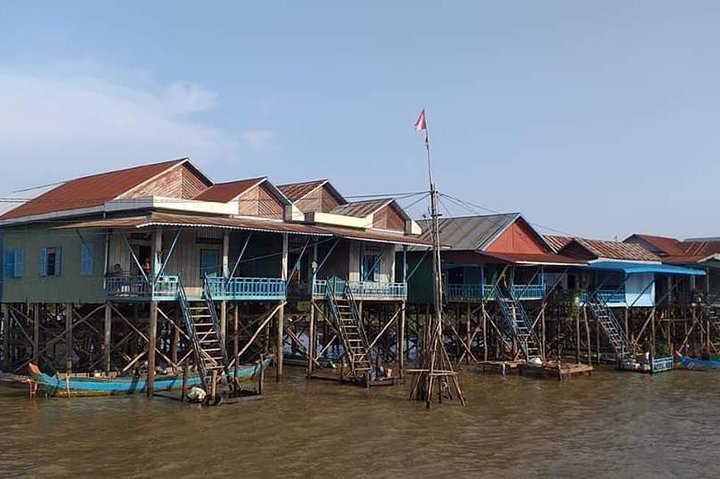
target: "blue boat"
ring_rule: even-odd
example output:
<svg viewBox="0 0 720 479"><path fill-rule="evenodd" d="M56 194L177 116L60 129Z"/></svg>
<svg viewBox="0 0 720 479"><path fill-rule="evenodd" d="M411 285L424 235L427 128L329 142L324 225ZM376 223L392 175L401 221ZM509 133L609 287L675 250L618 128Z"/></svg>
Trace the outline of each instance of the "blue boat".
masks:
<svg viewBox="0 0 720 479"><path fill-rule="evenodd" d="M720 360L700 359L693 358L676 353L676 355L684 368L689 369L720 369Z"/></svg>
<svg viewBox="0 0 720 479"><path fill-rule="evenodd" d="M51 397L80 397L122 395L146 392L146 376L135 376L108 378L76 377L62 378L56 378L42 372L36 365L31 363L28 367L32 380L37 386L39 394ZM239 381L249 381L257 377L261 371L270 365L272 358L268 358L251 364L238 366L235 376ZM165 391L181 389L183 381L183 374L174 374L170 375L157 375L154 380L154 391ZM197 386L201 384L200 378L197 373L190 373L187 378L187 387Z"/></svg>

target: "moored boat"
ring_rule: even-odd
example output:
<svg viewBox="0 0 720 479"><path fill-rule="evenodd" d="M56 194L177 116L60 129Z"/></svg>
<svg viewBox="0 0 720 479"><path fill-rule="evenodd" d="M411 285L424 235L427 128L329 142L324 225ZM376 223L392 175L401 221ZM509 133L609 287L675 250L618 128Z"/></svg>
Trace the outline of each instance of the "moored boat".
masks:
<svg viewBox="0 0 720 479"><path fill-rule="evenodd" d="M32 379L38 386L38 394L50 397L80 397L121 395L145 392L147 387L145 376L135 376L108 378L78 377L56 378L42 372L36 365L31 363L28 367ZM266 358L255 363L238 366L234 376L240 381L249 381L257 377L261 371L270 365L272 358ZM168 375L157 375L154 380L154 392L182 389L183 375L181 373ZM187 378L187 388L197 386L201 384L200 376L196 373L190 373Z"/></svg>
<svg viewBox="0 0 720 479"><path fill-rule="evenodd" d="M676 356L682 365L685 369L720 369L720 360L704 359L700 359L688 357L676 352Z"/></svg>

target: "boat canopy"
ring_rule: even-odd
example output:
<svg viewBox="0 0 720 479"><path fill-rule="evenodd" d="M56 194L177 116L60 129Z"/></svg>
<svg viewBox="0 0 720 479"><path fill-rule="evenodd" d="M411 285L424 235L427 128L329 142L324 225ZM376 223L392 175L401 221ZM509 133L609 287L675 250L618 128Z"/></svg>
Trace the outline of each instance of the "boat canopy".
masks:
<svg viewBox="0 0 720 479"><path fill-rule="evenodd" d="M702 276L706 274L703 270L684 267L672 265L662 264L609 261L601 261L590 263L587 267L594 270L615 271L621 271L627 274L651 273L658 274L663 274L679 276Z"/></svg>

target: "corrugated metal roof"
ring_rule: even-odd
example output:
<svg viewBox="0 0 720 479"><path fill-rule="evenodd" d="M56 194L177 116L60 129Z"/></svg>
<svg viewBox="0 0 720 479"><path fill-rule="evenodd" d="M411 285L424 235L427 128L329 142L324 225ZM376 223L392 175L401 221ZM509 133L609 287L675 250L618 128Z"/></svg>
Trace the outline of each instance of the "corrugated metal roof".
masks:
<svg viewBox="0 0 720 479"><path fill-rule="evenodd" d="M653 246L658 252L657 254L661 256L663 255L672 256L685 254L684 244L680 241L674 238L645 234L634 234L623 241L625 242L632 242L633 238L637 238L642 240Z"/></svg>
<svg viewBox="0 0 720 479"><path fill-rule="evenodd" d="M266 180L266 177L261 177L257 178L254 178L215 184L199 194L192 199L206 201L212 201L226 203L233 200L246 191Z"/></svg>
<svg viewBox="0 0 720 479"><path fill-rule="evenodd" d="M92 175L70 180L0 216L0 220L4 220L69 210L99 206L117 197L148 180L170 169L188 161L188 158L179 159Z"/></svg>
<svg viewBox="0 0 720 479"><path fill-rule="evenodd" d="M305 182L285 184L286 185L279 185L278 188L287 198L294 202L303 198L316 189L329 182L326 178L319 180L314 180Z"/></svg>
<svg viewBox="0 0 720 479"><path fill-rule="evenodd" d="M582 238L574 238L575 241L593 254L599 258L617 259L624 260L649 261L660 261L659 257L643 248L642 246L635 244L604 240L598 240Z"/></svg>
<svg viewBox="0 0 720 479"><path fill-rule="evenodd" d="M445 245L455 250L476 250L481 248L504 231L508 227L519 217L520 213L512 213L508 214L501 214L461 217L439 218L439 232L441 244ZM424 241L432 242L431 236L430 219L417 220L423 231L420 236Z"/></svg>
<svg viewBox="0 0 720 479"><path fill-rule="evenodd" d="M612 261L602 262L591 263L588 268L596 270L622 271L628 274L650 273L655 274L665 274L679 276L702 276L706 274L703 270L660 264L650 264Z"/></svg>
<svg viewBox="0 0 720 479"><path fill-rule="evenodd" d="M708 256L720 253L720 241L714 241L711 240L707 241L685 241L682 243L684 247L686 256Z"/></svg>
<svg viewBox="0 0 720 479"><path fill-rule="evenodd" d="M344 238L397 244L418 245L428 246L428 243L416 237L338 227L324 227L302 224L240 218L195 216L154 213L146 216L108 219L82 222L57 227L54 229L139 229L159 226L180 227L202 227L247 230L279 233L300 234L319 236L332 236Z"/></svg>
<svg viewBox="0 0 720 479"><path fill-rule="evenodd" d="M202 227L249 230L256 231L324 236L331 236L331 234L311 225L278 222L266 220L258 220L242 218L214 217L154 213L146 216L127 218L119 218L82 222L61 226L55 229L139 229L158 226L187 227Z"/></svg>
<svg viewBox="0 0 720 479"><path fill-rule="evenodd" d="M553 252L556 253L569 243L573 238L568 236L554 235L544 235L545 241L550 245Z"/></svg>
<svg viewBox="0 0 720 479"><path fill-rule="evenodd" d="M333 214L364 218L391 203L392 203L393 199L389 198L383 199L371 200L352 202L339 206L330 212Z"/></svg>

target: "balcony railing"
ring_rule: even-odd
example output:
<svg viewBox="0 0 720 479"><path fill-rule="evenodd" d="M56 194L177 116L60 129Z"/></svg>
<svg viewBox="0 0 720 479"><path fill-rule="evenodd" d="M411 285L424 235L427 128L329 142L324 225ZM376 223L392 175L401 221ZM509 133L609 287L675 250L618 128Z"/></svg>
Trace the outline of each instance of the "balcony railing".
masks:
<svg viewBox="0 0 720 479"><path fill-rule="evenodd" d="M597 296L610 306L615 305L626 305L626 295L624 289L620 290L600 290L594 293ZM588 292L581 292L579 297L581 305L587 302Z"/></svg>
<svg viewBox="0 0 720 479"><path fill-rule="evenodd" d="M453 284L448 284L445 288L445 294L447 299L454 300L471 300L496 299L497 295L496 288L492 285L475 285ZM513 296L518 299L530 300L537 299L541 299L545 296L546 288L546 284L531 284L529 285L513 285L511 289Z"/></svg>
<svg viewBox="0 0 720 479"><path fill-rule="evenodd" d="M106 290L108 298L120 301L171 301L176 299L178 291L178 276L164 275L157 278L153 286L153 278L151 277L148 282L143 276L120 276L110 277L106 279Z"/></svg>
<svg viewBox="0 0 720 479"><path fill-rule="evenodd" d="M341 294L344 290L346 284L348 285L352 294L355 299L388 299L392 300L399 299L405 299L407 296L407 283L347 281L336 279L334 285L337 293ZM311 288L309 282L297 282L291 283L288 290L288 294L292 296L310 296L312 293L312 298L324 298L328 287L328 280L323 279L319 279L314 281Z"/></svg>
<svg viewBox="0 0 720 479"><path fill-rule="evenodd" d="M286 297L286 282L279 278L231 277L233 278L215 277L208 277L207 282L209 293L214 300L284 300Z"/></svg>

